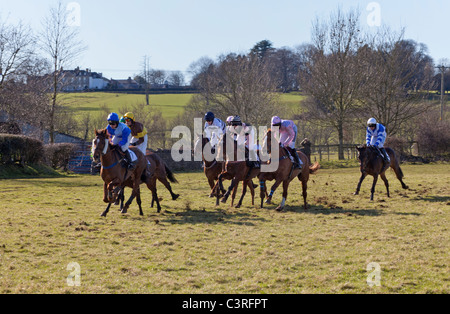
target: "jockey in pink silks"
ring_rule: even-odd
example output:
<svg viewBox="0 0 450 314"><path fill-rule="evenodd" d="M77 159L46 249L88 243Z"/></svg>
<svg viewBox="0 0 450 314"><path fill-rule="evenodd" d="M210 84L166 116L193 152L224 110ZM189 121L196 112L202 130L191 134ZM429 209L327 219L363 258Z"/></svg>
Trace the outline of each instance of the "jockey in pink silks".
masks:
<svg viewBox="0 0 450 314"><path fill-rule="evenodd" d="M279 116L274 116L271 123L272 127L278 127L280 134L280 141L281 147L286 148L290 155L292 161L293 161L295 169L301 169L303 164L299 157L295 147L298 131L297 127L293 121L289 120L282 120Z"/></svg>

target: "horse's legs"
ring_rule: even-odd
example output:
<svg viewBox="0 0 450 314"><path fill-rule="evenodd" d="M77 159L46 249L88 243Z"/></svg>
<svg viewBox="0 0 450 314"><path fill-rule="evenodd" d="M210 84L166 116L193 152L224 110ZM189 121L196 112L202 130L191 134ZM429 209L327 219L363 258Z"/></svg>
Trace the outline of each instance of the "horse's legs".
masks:
<svg viewBox="0 0 450 314"><path fill-rule="evenodd" d="M374 199L374 195L376 186L378 179L378 175L374 175L373 186L372 184L371 195L371 201L375 200Z"/></svg>
<svg viewBox="0 0 450 314"><path fill-rule="evenodd" d="M238 186L239 180L238 183L237 181L233 190L232 198L231 207L234 205L234 201L236 197Z"/></svg>
<svg viewBox="0 0 450 314"><path fill-rule="evenodd" d="M283 192L282 201L278 208L275 210L280 211L281 211L285 208L285 204L287 199L288 194L289 180L285 181L283 181Z"/></svg>
<svg viewBox="0 0 450 314"><path fill-rule="evenodd" d="M278 179L272 187L271 189L271 193L269 194L269 198L267 199L266 204L271 204L272 202L272 198L276 190L282 182L282 181Z"/></svg>
<svg viewBox="0 0 450 314"><path fill-rule="evenodd" d="M252 206L255 206L254 200L255 194L255 188L253 184L253 181L251 180L250 179L247 183L248 186L250 190L252 197Z"/></svg>
<svg viewBox="0 0 450 314"><path fill-rule="evenodd" d="M222 203L226 203L232 191L235 187L237 184L238 183L236 179L233 178L230 186L228 190L224 196L223 197L221 201Z"/></svg>
<svg viewBox="0 0 450 314"><path fill-rule="evenodd" d="M308 185L306 180L304 181L302 181L302 193L304 201L304 208L305 210L308 209L307 200L307 185Z"/></svg>
<svg viewBox="0 0 450 314"><path fill-rule="evenodd" d="M245 196L247 191L247 187L248 181L243 181L243 191L240 199L238 205L237 204L235 208L240 208L242 206L243 200Z"/></svg>
<svg viewBox="0 0 450 314"><path fill-rule="evenodd" d="M157 193L157 189L156 186L154 186L152 191L152 195L153 199L155 199L157 207L157 213L160 213L161 212L161 208L158 197Z"/></svg>
<svg viewBox="0 0 450 314"><path fill-rule="evenodd" d="M387 191L387 196L390 197L389 187L389 183L386 177L386 176L385 172L380 175L382 180L384 181Z"/></svg>
<svg viewBox="0 0 450 314"><path fill-rule="evenodd" d="M208 178L208 182L210 186L211 190L211 192L209 196L210 198L214 197L214 190L215 184L214 179Z"/></svg>
<svg viewBox="0 0 450 314"><path fill-rule="evenodd" d="M139 187L138 193L136 197L137 203L139 207L139 210L140 216L144 216L142 208L142 205L140 193L140 189Z"/></svg>
<svg viewBox="0 0 450 314"><path fill-rule="evenodd" d="M264 180L260 180L260 192L261 206L261 210L264 206L264 200L267 193L266 188L266 182Z"/></svg>
<svg viewBox="0 0 450 314"><path fill-rule="evenodd" d="M176 194L172 191L172 188L170 183L165 176L163 177L158 175L158 179L166 188L170 193L173 201L178 199L180 195Z"/></svg>
<svg viewBox="0 0 450 314"><path fill-rule="evenodd" d="M101 215L101 217L107 217L107 215L109 212L110 208L112 205L112 203L109 203L106 209Z"/></svg>
<svg viewBox="0 0 450 314"><path fill-rule="evenodd" d="M357 186L356 193L355 191L354 195L359 195L359 194L361 187L362 184L367 175L365 172L363 172L359 182Z"/></svg>

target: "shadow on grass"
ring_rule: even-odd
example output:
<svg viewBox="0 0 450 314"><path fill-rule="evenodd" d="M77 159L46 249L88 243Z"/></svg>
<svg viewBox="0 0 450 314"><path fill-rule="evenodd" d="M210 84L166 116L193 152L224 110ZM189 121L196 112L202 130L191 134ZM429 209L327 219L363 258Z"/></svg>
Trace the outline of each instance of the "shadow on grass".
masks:
<svg viewBox="0 0 450 314"><path fill-rule="evenodd" d="M358 216L379 216L383 215L383 211L376 209L347 209L340 207L333 206L315 205L311 205L306 211L302 206L300 207L288 206L285 211L291 212L304 213L308 214L321 215L335 215Z"/></svg>
<svg viewBox="0 0 450 314"><path fill-rule="evenodd" d="M169 216L165 218L161 217L161 223L180 224L229 224L250 226L254 226L258 222L264 222L267 220L255 214L250 212L232 211L217 210L217 211L194 210L190 210L188 211L173 213L169 211L165 211L164 214Z"/></svg>
<svg viewBox="0 0 450 314"><path fill-rule="evenodd" d="M412 200L417 200L431 202L450 202L450 197L448 196L434 196L420 197L420 196Z"/></svg>

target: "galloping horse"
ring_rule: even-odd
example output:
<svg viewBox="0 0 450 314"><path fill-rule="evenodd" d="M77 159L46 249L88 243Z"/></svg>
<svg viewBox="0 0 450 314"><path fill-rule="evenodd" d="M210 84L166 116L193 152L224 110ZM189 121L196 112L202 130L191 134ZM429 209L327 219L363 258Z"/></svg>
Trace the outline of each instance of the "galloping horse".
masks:
<svg viewBox="0 0 450 314"><path fill-rule="evenodd" d="M205 148L210 150L212 154L212 148L209 139L203 136L197 139L194 149L195 153L199 155L199 150L201 149L202 158L204 166L204 172L210 186L211 190L210 197L212 198L214 195L213 190L215 186L215 182L218 178L223 168L223 161L217 161L215 158L214 161L209 161L205 158L204 154ZM227 191L223 190L221 191L223 194Z"/></svg>
<svg viewBox="0 0 450 314"><path fill-rule="evenodd" d="M173 200L177 200L180 195L173 192L171 187L170 182L174 183L178 183L174 175L161 158L156 153L150 153L145 156L149 163L147 167L147 172L143 179L141 183L146 183L147 187L152 193L152 197L151 208L153 208L156 201L158 213L160 214L161 208L157 194L156 180L160 181L166 188L170 193ZM120 193L116 205L117 205L120 200L121 204L120 209L122 212L124 200L124 188Z"/></svg>
<svg viewBox="0 0 450 314"><path fill-rule="evenodd" d="M386 170L390 167L395 171L397 178L401 183L403 189L408 189L408 187L403 181L404 176L399 164L399 161L394 151L390 148L385 148L386 151L390 158L390 164L385 164L383 158L377 148L370 146L369 148L365 145L360 147L356 147L359 153L358 156L360 163L360 167L362 175L358 184L356 191L354 195L358 195L359 194L362 183L367 175L372 175L374 178L372 187L371 192L371 201L375 200L374 199L375 187L378 180L378 176L380 176L384 182L387 190L387 196L390 197L389 187L389 183L387 179L385 174Z"/></svg>
<svg viewBox="0 0 450 314"><path fill-rule="evenodd" d="M261 208L263 208L264 199L267 194L266 181L271 181L275 180L275 183L272 188L266 203L271 204L273 195L281 183L283 183L283 197L282 202L276 210L281 211L284 209L288 194L288 188L291 181L296 177L302 182L302 186L304 203L304 209L307 209L307 183L309 179L309 175L315 173L320 169L320 165L317 162L314 166L310 166L308 158L303 152L297 152L303 164L302 169L294 169L293 164L286 149L280 145L280 144L274 136L271 130L269 129L266 135L264 143L265 149L271 156L271 158L279 158L279 164L278 169L274 172L261 172L258 176L260 182L260 186ZM272 152L271 149L272 141L275 141L279 146L279 156L272 156Z"/></svg>
<svg viewBox="0 0 450 314"><path fill-rule="evenodd" d="M95 137L92 148L94 160L100 160L102 165L101 176L104 182L104 196L103 201L109 204L107 208L102 215L105 218L111 206L115 201L119 193L126 185L133 189L131 196L123 208L122 213L126 213L135 197L139 206L141 217L143 214L141 205L140 190L141 179L146 175L147 162L142 152L136 148L130 148L136 155L138 159L133 170L129 170L121 166L121 162L123 161L123 157L119 151L109 143L109 136L106 130L95 130Z"/></svg>
<svg viewBox="0 0 450 314"><path fill-rule="evenodd" d="M247 186L249 187L252 195L252 204L254 207L254 196L255 194L252 179L259 175L260 169L248 167L247 161L237 161L239 156L245 156L245 152L239 150L243 148L238 147L237 142L228 137L231 135L225 133L221 139L219 145L218 155L222 155L225 161L223 172L219 175L217 184L213 190L216 194L216 206L218 206L220 197L219 190L224 190L222 181L226 179L233 180L228 190L223 197L221 201L222 203L226 203L233 190L231 206L233 206L236 195L238 183L243 180L243 191L240 199L235 208L240 208L247 191ZM234 144L232 161L230 161L227 155L227 141Z"/></svg>

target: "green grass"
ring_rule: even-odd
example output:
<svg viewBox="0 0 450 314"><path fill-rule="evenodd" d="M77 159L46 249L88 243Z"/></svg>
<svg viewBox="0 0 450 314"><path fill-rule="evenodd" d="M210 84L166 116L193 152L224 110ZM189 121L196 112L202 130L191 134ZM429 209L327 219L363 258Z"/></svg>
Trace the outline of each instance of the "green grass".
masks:
<svg viewBox="0 0 450 314"><path fill-rule="evenodd" d="M370 178L363 185L360 196L353 196L359 176L358 168L322 170L311 178L309 189L310 210L301 208L300 184L297 180L291 185L286 212L274 212L275 205L262 209L252 207L248 196L240 210L224 206L215 208L213 199L208 199L208 185L202 173L177 174L180 184L174 186L175 192L182 195L178 201L172 201L167 191L159 186L163 209L161 214L150 208L150 192L143 188L144 217L139 217L136 203L131 206L129 215L121 215L115 207L106 220L99 217L105 207L102 200L103 181L97 176L77 176L43 179L0 180L1 209L0 226L0 293L263 293L449 293L450 274L449 270L450 166L446 164L434 165L404 165L405 181L412 189L404 191L392 173L388 173L393 197L387 198L383 184L379 182L374 202L369 202ZM381 265L381 287L370 288L365 282L370 274L366 269L371 262ZM75 261L81 267L81 287L68 287L67 278L72 271L66 267ZM274 201L279 203L281 191L277 191Z"/></svg>
<svg viewBox="0 0 450 314"><path fill-rule="evenodd" d="M50 167L43 165L27 165L23 166L16 164L13 165L0 165L0 179L8 179L15 178L13 179L22 178L34 178L32 177L41 178L47 178L64 176L65 175L57 171L56 171Z"/></svg>
<svg viewBox="0 0 450 314"><path fill-rule="evenodd" d="M102 113L101 106L105 105L109 107L111 111L123 114L120 109L125 106L131 106L145 103L145 95L95 92L97 93L74 93L62 94L61 101L78 115L85 113ZM163 118L170 120L183 113L185 107L187 106L193 95L191 94L162 94L160 95L150 95L150 105L154 108L158 109L162 112ZM289 94L281 94L281 104L294 111L305 97L297 93L291 93Z"/></svg>
<svg viewBox="0 0 450 314"><path fill-rule="evenodd" d="M105 105L109 107L111 111L126 114L120 112L120 109L125 106L131 106L145 103L145 95L110 93L71 93L62 95L62 102L72 109L78 114L89 112L94 113L101 113L101 106ZM182 113L184 108L189 102L193 94L163 94L161 95L150 95L150 105L155 108L159 109L162 113L165 119L171 119Z"/></svg>

